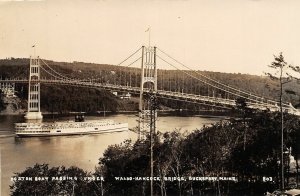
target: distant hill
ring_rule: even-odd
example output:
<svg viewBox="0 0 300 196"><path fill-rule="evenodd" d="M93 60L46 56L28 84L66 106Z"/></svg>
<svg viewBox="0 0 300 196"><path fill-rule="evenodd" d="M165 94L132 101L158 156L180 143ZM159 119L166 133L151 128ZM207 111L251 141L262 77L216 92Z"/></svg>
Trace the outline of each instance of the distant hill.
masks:
<svg viewBox="0 0 300 196"><path fill-rule="evenodd" d="M42 87L42 108L47 111L66 111L83 110L91 112L101 110L107 110L116 111L131 108L137 109L137 103L129 102L135 106L127 107L125 102L116 98L115 96L102 90L83 89L75 90L79 88L62 86L49 86L46 88ZM128 67L124 68L112 65L77 62L70 63L45 60L45 62L58 72L67 77L83 79L91 79L103 82L124 82L130 78L133 84L139 85L140 81L140 77L137 69ZM264 76L258 76L246 74L241 74L204 71L198 72L224 84L268 98L278 100L278 91L279 87L277 83ZM177 70L162 70L158 69L158 87L167 90L175 90L180 92L202 94L200 95L231 96L219 90L213 89L207 85L199 83L194 79ZM13 58L9 59L0 59L0 77L5 78L28 78L28 73L29 59L23 58ZM294 105L299 105L299 98L300 92L299 85L296 81L292 81L284 87L286 91L295 91L295 94L284 93L284 101L290 102ZM27 99L27 85L18 84L17 89L21 98ZM192 75L196 73L189 71L184 71ZM130 72L135 74L128 74Z"/></svg>

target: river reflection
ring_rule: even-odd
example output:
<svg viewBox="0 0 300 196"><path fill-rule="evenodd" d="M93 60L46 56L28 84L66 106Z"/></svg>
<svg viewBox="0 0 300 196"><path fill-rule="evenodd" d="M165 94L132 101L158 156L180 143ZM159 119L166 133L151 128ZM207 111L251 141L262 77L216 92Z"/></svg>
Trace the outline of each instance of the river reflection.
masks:
<svg viewBox="0 0 300 196"><path fill-rule="evenodd" d="M10 177L16 172L21 172L27 167L32 166L37 163L47 163L51 166L57 166L64 165L68 167L74 165L88 171L93 171L98 162L99 159L103 154L105 150L109 145L118 144L127 139L135 140L137 138L137 134L131 131L125 132L110 133L87 135L70 136L48 137L42 137L20 138L14 136L14 123L24 121L22 116L0 116L0 135L1 157L1 191L2 195L9 195ZM175 129L181 129L181 131L190 131L201 128L202 126L211 124L220 120L220 118L186 117L167 116L163 117L159 117L157 123L158 130L162 132L171 131ZM129 128L133 128L137 126L137 119L136 115L125 115L122 114L109 116L109 118L119 122L128 122ZM58 120L71 120L72 117L63 117ZM101 117L91 116L86 119L99 119ZM51 121L54 119L47 119L46 117L45 121Z"/></svg>

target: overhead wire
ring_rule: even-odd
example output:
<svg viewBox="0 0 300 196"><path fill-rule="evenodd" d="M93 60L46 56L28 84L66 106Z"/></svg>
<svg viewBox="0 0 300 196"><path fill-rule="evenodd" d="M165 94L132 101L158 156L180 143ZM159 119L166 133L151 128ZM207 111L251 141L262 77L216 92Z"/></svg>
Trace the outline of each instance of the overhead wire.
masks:
<svg viewBox="0 0 300 196"><path fill-rule="evenodd" d="M180 70L179 68L172 64L167 61L158 55L157 56L157 57L169 65L180 71L193 78L197 80L206 84L215 88L223 91L238 97L245 98L243 99L254 101L254 102L265 103L261 101L260 101L247 97L244 96L227 90L223 89L222 88L207 82L208 81L205 81L194 76L183 70Z"/></svg>
<svg viewBox="0 0 300 196"><path fill-rule="evenodd" d="M45 67L40 66L40 68L48 74L56 79L59 78L57 79L64 80L64 78L60 77L57 76L51 73L44 68Z"/></svg>
<svg viewBox="0 0 300 196"><path fill-rule="evenodd" d="M135 63L143 57L140 57L138 58L134 61L126 66L123 67L129 67Z"/></svg>
<svg viewBox="0 0 300 196"><path fill-rule="evenodd" d="M202 102L191 101L189 100L183 100L186 102L193 103L206 106L210 106L220 108L227 109L231 109L230 107L219 105L215 105ZM177 98L177 99L175 98L162 96L159 94L158 93L158 97L164 98L177 101L184 101L182 100Z"/></svg>
<svg viewBox="0 0 300 196"><path fill-rule="evenodd" d="M159 48L157 48L157 49L169 58L189 70L206 79L207 80L200 79L200 78L193 75L187 71L179 69L178 67L156 54L157 57L163 61L177 70L178 70L191 77L203 83L213 87L229 94L246 99L247 100L252 101L256 103L263 103L263 104L272 102L273 103L277 104L278 102L264 98L265 97L258 96L231 86L222 83L196 71L190 68L184 64L180 62ZM42 59L41 60L47 67L49 69L55 74L51 73L41 66L42 67L40 68L53 77L57 79L79 81L86 81L84 80L78 80L67 77L56 71L52 68ZM119 66L128 60L140 51L142 47L139 48L125 59L118 64L117 66ZM124 67L129 67L141 59L142 57L137 58L137 59L130 63L126 66L121 66ZM220 87L221 86L225 87L225 89ZM229 90L233 90L234 91L229 91ZM260 100L257 99L262 99Z"/></svg>
<svg viewBox="0 0 300 196"><path fill-rule="evenodd" d="M125 59L115 66L120 66L121 64L125 62L130 58L133 56L143 48L141 47L133 53Z"/></svg>
<svg viewBox="0 0 300 196"><path fill-rule="evenodd" d="M184 64L180 62L165 52L159 48L157 48L157 49L168 57L172 59L174 61L186 68L207 79L220 85L230 89L233 90L234 90L240 93L246 94L246 95L261 99L265 99L266 98L253 94L250 93L239 89L220 82L204 75L205 74L202 74L190 68ZM273 100L268 99L268 101L270 101L276 103L278 102Z"/></svg>
<svg viewBox="0 0 300 196"><path fill-rule="evenodd" d="M59 73L52 68L42 59L40 59L48 68L56 74L63 78L65 78L69 80L73 80L74 79L65 76Z"/></svg>
<svg viewBox="0 0 300 196"><path fill-rule="evenodd" d="M85 80L77 80L63 75L52 68L42 59L40 59L46 66L49 69L56 74L52 74L44 68L42 68L44 71L53 77L63 79L70 80L83 81L87 81ZM124 60L117 65L118 66L119 66L133 56L138 52L140 51L142 47L141 47L138 49ZM127 67L131 66L133 64L142 58L140 57L134 61L126 66Z"/></svg>

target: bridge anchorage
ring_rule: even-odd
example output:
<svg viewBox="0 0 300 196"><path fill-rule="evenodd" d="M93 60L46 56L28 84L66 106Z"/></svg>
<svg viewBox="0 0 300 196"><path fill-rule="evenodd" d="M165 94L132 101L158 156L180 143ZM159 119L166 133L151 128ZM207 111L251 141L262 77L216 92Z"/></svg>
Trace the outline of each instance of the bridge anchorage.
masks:
<svg viewBox="0 0 300 196"><path fill-rule="evenodd" d="M25 115L25 119L30 120L38 120L43 118L40 108L40 61L39 57L32 57L31 55L30 60L30 65L28 87L28 110L26 114Z"/></svg>

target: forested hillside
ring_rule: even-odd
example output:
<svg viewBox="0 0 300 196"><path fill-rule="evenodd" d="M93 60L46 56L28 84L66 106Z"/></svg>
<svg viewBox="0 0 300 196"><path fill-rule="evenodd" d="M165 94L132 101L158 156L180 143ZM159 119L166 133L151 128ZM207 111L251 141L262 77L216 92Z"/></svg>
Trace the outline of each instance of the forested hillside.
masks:
<svg viewBox="0 0 300 196"><path fill-rule="evenodd" d="M43 111L56 112L80 111L93 112L103 110L117 111L129 108L123 105L123 101L114 96L109 92L98 89L88 89L66 86L53 86L42 84L41 101ZM137 86L140 84L140 76L137 69L128 67L127 68L104 64L98 64L78 62L68 63L64 62L44 61L58 72L67 77L91 80L94 80L98 82L119 84ZM268 98L278 100L278 91L279 87L277 83L264 76L258 76L246 74L234 73L226 73L203 71L191 72L193 71L184 71L191 75L203 74L213 79L221 82L227 85L253 93ZM158 70L158 88L160 89L220 97L226 97L231 98L231 95L215 89L190 77L182 72L175 70ZM0 60L0 78L28 78L28 73L29 59L12 58L10 59L4 59ZM292 102L295 107L299 104L299 97L300 93L299 86L296 81L292 81L285 86L285 91L295 91L295 93L289 94L285 92L284 97L284 101L288 102ZM23 84L17 84L16 89L19 93L18 95L25 100L27 97L27 85ZM181 102L172 102L172 104L162 100L161 104L171 107L182 107ZM131 111L137 109L137 103L132 103ZM190 105L185 106L189 108L194 108Z"/></svg>

